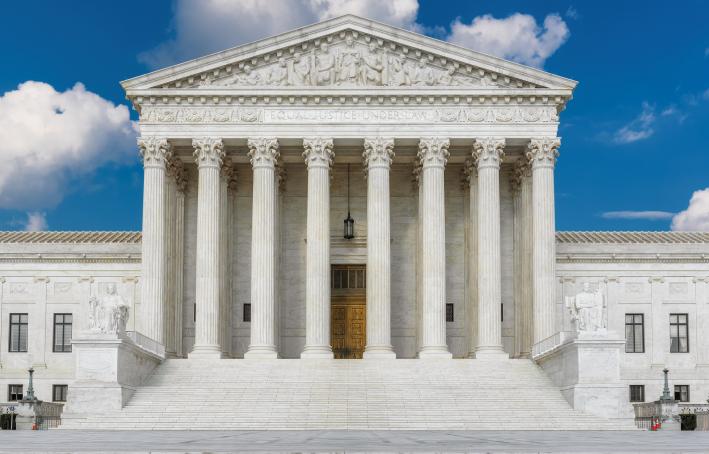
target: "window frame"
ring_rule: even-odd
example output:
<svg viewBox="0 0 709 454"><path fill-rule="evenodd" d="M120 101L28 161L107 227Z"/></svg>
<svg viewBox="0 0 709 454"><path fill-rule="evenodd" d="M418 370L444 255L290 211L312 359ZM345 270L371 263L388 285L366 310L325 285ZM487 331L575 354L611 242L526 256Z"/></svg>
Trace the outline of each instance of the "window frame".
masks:
<svg viewBox="0 0 709 454"><path fill-rule="evenodd" d="M625 332L626 338L625 353L645 353L645 340L644 313L625 313ZM641 348L639 351L635 349L636 343L636 332L635 327L641 326ZM632 332L633 340L632 344L633 350L628 350L628 326L632 327ZM632 322L628 323L628 318L630 315L632 318ZM635 322L638 315L640 318L640 323Z"/></svg>
<svg viewBox="0 0 709 454"><path fill-rule="evenodd" d="M641 384L633 384L629 385L629 402L632 403L640 403L645 402L645 385ZM642 400L633 399L634 392L633 394L634 387L640 391L640 399Z"/></svg>
<svg viewBox="0 0 709 454"><path fill-rule="evenodd" d="M245 323L251 323L252 309L251 303L245 303L243 304L242 313L242 321Z"/></svg>
<svg viewBox="0 0 709 454"><path fill-rule="evenodd" d="M689 332L689 313L669 313L669 323L670 345L670 353L690 353ZM685 329L686 336L685 351L682 350L680 330L683 325ZM673 338L673 327L677 327L677 349L674 351ZM672 321L672 316L677 317L677 322ZM684 322L680 322L680 317L684 317Z"/></svg>
<svg viewBox="0 0 709 454"><path fill-rule="evenodd" d="M73 313L54 313L53 322L53 340L52 351L56 353L72 353L72 346L71 341L73 333ZM62 327L62 339L66 338L65 337L66 327L69 326L69 341L68 345L64 344L60 345L61 349L57 349L57 329L58 325ZM57 317L59 316L63 317L62 322L58 324ZM68 323L65 321L67 316L71 317L71 321Z"/></svg>
<svg viewBox="0 0 709 454"><path fill-rule="evenodd" d="M674 391L674 399L680 402L690 402L690 385L674 385L673 389ZM683 388L685 388L686 392L686 400L682 399L681 397L683 392ZM678 392L680 397L678 400L677 398Z"/></svg>
<svg viewBox="0 0 709 454"><path fill-rule="evenodd" d="M24 386L21 384L8 384L8 402L16 402L22 400L24 397ZM12 396L18 394L12 392L13 388L14 387L19 387L20 392L19 397L20 395L19 399L17 398L13 399Z"/></svg>
<svg viewBox="0 0 709 454"><path fill-rule="evenodd" d="M446 303L446 321L447 323L451 323L455 322L455 307L454 303Z"/></svg>
<svg viewBox="0 0 709 454"><path fill-rule="evenodd" d="M52 387L52 402L57 402L62 403L67 401L68 391L68 385L64 384L53 384ZM60 397L64 399L59 400L55 397L57 397L57 390L60 390L59 389L63 390L60 392L61 396Z"/></svg>
<svg viewBox="0 0 709 454"><path fill-rule="evenodd" d="M9 313L8 353L28 353L29 337L29 313ZM22 328L24 325L26 333L25 336L25 342L24 349L22 349L21 340ZM17 345L17 349L13 349L13 330L16 326ZM15 322L13 320L14 315L19 317L19 321ZM25 316L25 322L22 322L22 316Z"/></svg>

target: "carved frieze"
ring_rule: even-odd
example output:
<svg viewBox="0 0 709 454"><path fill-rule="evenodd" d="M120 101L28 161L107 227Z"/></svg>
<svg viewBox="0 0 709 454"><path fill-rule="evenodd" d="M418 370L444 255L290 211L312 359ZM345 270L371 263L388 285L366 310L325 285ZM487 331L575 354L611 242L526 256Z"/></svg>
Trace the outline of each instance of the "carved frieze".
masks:
<svg viewBox="0 0 709 454"><path fill-rule="evenodd" d="M521 107L467 107L445 108L355 108L343 107L321 108L299 108L295 107L246 109L238 107L230 108L200 107L144 107L141 116L141 123L164 124L168 123L181 124L214 124L225 123L229 124L294 123L376 123L407 123L496 124L496 123L523 124L536 123L540 124L557 123L558 117L555 106L535 107L523 106ZM162 111L170 111L170 116L163 115Z"/></svg>

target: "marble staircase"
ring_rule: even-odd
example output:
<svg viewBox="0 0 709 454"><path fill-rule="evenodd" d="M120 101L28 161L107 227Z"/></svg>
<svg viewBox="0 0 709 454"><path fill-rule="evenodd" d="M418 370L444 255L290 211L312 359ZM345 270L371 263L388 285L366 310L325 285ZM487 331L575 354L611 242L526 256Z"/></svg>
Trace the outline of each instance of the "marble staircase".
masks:
<svg viewBox="0 0 709 454"><path fill-rule="evenodd" d="M227 360L170 359L161 364L121 411L62 421L62 429L185 430L238 429L351 429L538 430L596 430L635 429L631 422L609 421L573 410L541 369L529 360L418 360L414 359L386 360Z"/></svg>

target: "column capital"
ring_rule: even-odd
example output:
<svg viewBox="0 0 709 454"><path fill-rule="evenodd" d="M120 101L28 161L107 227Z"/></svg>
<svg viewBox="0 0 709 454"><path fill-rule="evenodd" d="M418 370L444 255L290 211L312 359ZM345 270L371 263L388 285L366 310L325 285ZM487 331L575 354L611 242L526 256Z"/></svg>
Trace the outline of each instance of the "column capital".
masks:
<svg viewBox="0 0 709 454"><path fill-rule="evenodd" d="M526 156L533 169L541 167L554 167L557 158L559 154L558 149L560 146L560 138L556 137L545 137L543 138L531 139L528 145L528 149Z"/></svg>
<svg viewBox="0 0 709 454"><path fill-rule="evenodd" d="M420 186L422 179L421 180L422 165L420 161L418 160L414 160L412 174L412 181L416 189Z"/></svg>
<svg viewBox="0 0 709 454"><path fill-rule="evenodd" d="M335 155L333 151L333 139L329 138L312 137L310 138L304 138L303 141L304 151L302 155L308 167L327 167L328 169L332 166Z"/></svg>
<svg viewBox="0 0 709 454"><path fill-rule="evenodd" d="M475 161L478 169L494 167L492 168L499 168L504 157L505 138L487 137L484 138L479 138L474 141L472 156Z"/></svg>
<svg viewBox="0 0 709 454"><path fill-rule="evenodd" d="M172 149L171 145L167 139L163 137L152 137L141 137L137 139L137 141L144 167L158 167L163 168L166 166L166 162L172 157Z"/></svg>
<svg viewBox="0 0 709 454"><path fill-rule="evenodd" d="M394 138L374 137L369 137L364 139L364 151L362 155L365 170L372 168L380 167L389 169L394 158L395 154L393 150L394 146Z"/></svg>
<svg viewBox="0 0 709 454"><path fill-rule="evenodd" d="M275 170L275 176L277 184L279 191L283 191L285 188L285 182L287 178L287 171L285 167L280 163L276 163Z"/></svg>
<svg viewBox="0 0 709 454"><path fill-rule="evenodd" d="M522 186L524 179L531 176L531 166L529 162L525 159L521 159L516 162L513 168L512 173L510 180L510 183L513 194L518 194Z"/></svg>
<svg viewBox="0 0 709 454"><path fill-rule="evenodd" d="M222 138L205 137L193 139L192 144L195 150L193 154L198 167L221 167L225 154Z"/></svg>
<svg viewBox="0 0 709 454"><path fill-rule="evenodd" d="M418 157L421 162L423 168L432 167L445 167L450 153L448 150L451 141L447 138L433 137L420 138L419 145Z"/></svg>
<svg viewBox="0 0 709 454"><path fill-rule="evenodd" d="M467 158L465 161L461 170L461 184L464 190L465 189L469 188L473 179L477 177L477 167L473 158Z"/></svg>
<svg viewBox="0 0 709 454"><path fill-rule="evenodd" d="M276 138L270 138L261 137L257 138L248 138L248 146L249 150L248 155L253 168L263 167L274 168L280 155L279 150L279 144Z"/></svg>

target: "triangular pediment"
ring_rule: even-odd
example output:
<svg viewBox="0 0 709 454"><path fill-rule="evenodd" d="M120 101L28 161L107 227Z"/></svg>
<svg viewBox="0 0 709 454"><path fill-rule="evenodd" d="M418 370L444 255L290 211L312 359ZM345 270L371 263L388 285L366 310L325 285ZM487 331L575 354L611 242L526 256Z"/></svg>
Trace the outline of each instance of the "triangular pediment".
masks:
<svg viewBox="0 0 709 454"><path fill-rule="evenodd" d="M129 96L145 90L153 91L162 89L198 91L203 90L249 90L306 87L316 89L392 89L452 87L463 89L507 88L512 89L551 89L572 90L577 82L544 71L481 53L415 33L351 15L347 15L193 60L122 82Z"/></svg>

